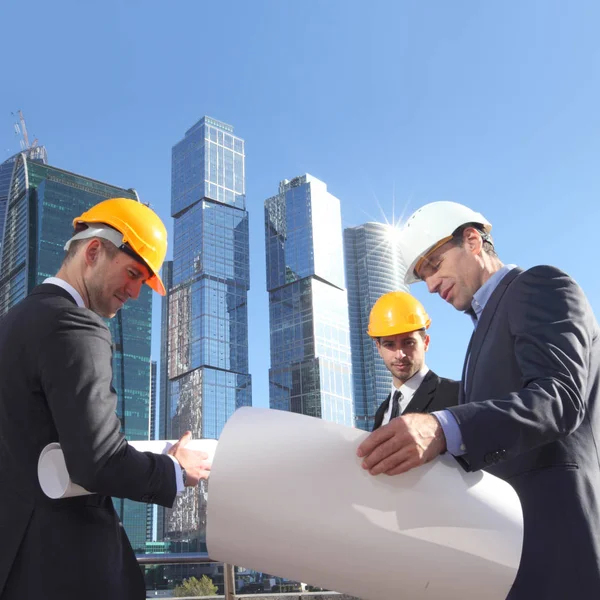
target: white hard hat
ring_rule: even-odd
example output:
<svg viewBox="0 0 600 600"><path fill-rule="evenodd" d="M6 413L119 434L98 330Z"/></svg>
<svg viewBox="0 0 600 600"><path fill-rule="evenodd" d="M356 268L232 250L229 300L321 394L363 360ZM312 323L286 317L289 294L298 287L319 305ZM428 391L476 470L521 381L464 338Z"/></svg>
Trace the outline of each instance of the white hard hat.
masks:
<svg viewBox="0 0 600 600"><path fill-rule="evenodd" d="M477 223L482 225L485 233L489 232L492 226L483 215L461 204L447 201L440 201L427 204L419 209L410 216L402 228L399 235L399 244L407 267L405 277L405 284L410 284L421 280L415 274L415 269L419 261L435 248L450 240L454 231L466 223Z"/></svg>

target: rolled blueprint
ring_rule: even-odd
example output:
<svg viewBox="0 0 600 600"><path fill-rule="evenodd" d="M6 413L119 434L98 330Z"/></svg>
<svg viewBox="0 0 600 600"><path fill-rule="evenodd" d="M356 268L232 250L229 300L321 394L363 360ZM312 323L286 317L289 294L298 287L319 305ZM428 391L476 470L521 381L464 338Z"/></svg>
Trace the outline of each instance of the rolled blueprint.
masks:
<svg viewBox="0 0 600 600"><path fill-rule="evenodd" d="M505 600L514 580L520 560L523 534L522 510L517 495L509 484L484 472L466 473L447 454L407 473L395 476L373 476L363 469L355 450L368 433L314 418L281 411L242 407L229 419L219 439L219 450L211 469L207 514L207 545L210 558L371 600Z"/></svg>
<svg viewBox="0 0 600 600"><path fill-rule="evenodd" d="M71 481L65 462L64 456L59 443L50 443L43 449L38 460L38 477L42 490L48 497L55 499L92 494L91 492ZM159 454L165 454L177 440L157 440L149 441L144 440L140 441L128 441L129 445L142 452L151 452ZM209 455L207 461L212 463L216 450L217 440L207 439L198 439L189 441L186 448L205 452Z"/></svg>

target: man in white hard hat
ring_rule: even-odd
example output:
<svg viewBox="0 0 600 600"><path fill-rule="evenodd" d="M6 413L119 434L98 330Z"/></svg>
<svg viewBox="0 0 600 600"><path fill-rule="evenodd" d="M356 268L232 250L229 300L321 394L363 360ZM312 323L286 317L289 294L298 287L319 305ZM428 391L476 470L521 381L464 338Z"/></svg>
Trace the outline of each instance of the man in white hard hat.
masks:
<svg viewBox="0 0 600 600"><path fill-rule="evenodd" d="M357 451L371 474L399 474L428 461L447 449L467 471L483 469L511 483L520 497L524 518L524 543L519 572L509 596L509 600L554 600L600 598L600 409L600 329L583 291L570 276L552 266L537 266L525 271L499 261L490 233L491 225L483 216L462 205L450 202L435 202L422 207L409 218L400 234L404 257L408 266L405 282L425 281L430 291L470 316L475 327L467 352L458 406L431 414L404 415L368 437Z"/></svg>

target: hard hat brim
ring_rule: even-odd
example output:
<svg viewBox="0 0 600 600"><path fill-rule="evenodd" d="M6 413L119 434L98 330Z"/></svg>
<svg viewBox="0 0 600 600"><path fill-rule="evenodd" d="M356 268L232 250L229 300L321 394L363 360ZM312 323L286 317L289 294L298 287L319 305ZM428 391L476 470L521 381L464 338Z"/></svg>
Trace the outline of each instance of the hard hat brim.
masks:
<svg viewBox="0 0 600 600"><path fill-rule="evenodd" d="M375 330L371 331L367 330L367 335L374 339L383 337L387 337L409 333L423 330L427 331L431 325L431 321L432 320L428 319L423 325L419 326L412 326L398 327L393 329L393 331L387 330L377 331Z"/></svg>
<svg viewBox="0 0 600 600"><path fill-rule="evenodd" d="M152 289L160 295L165 297L166 293L166 290L162 281L158 275L155 274L149 278L145 283Z"/></svg>

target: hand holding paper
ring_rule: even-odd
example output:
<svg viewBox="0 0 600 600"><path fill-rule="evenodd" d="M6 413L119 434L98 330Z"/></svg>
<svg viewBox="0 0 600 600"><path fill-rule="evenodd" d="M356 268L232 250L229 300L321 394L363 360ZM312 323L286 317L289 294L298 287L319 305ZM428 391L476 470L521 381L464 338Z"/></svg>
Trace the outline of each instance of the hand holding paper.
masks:
<svg viewBox="0 0 600 600"><path fill-rule="evenodd" d="M38 478L43 492L52 499L64 498L94 493L87 490L71 481L65 462L64 456L59 443L51 443L42 450L38 462ZM174 452L185 450L185 462L191 465L191 477L196 478L196 484L199 478L207 478L214 458L217 444L216 440L205 439L191 440L191 435L183 436L182 440L129 441L129 445L141 452L153 452L159 454L165 454L186 438L183 447L179 446ZM183 465L187 472L188 467ZM172 453L175 458L178 456Z"/></svg>
<svg viewBox="0 0 600 600"><path fill-rule="evenodd" d="M210 472L212 460L208 462L209 453L192 449L189 445L192 434L188 431L166 452L175 458L183 469L186 471L186 487L191 487L195 486L203 479L208 479Z"/></svg>
<svg viewBox="0 0 600 600"><path fill-rule="evenodd" d="M441 454L446 448L446 440L439 421L432 415L416 413L401 416L392 420L387 424L369 435L360 445L357 452L358 457L364 458L362 465L372 476L384 473L388 475L397 475L424 464Z"/></svg>

